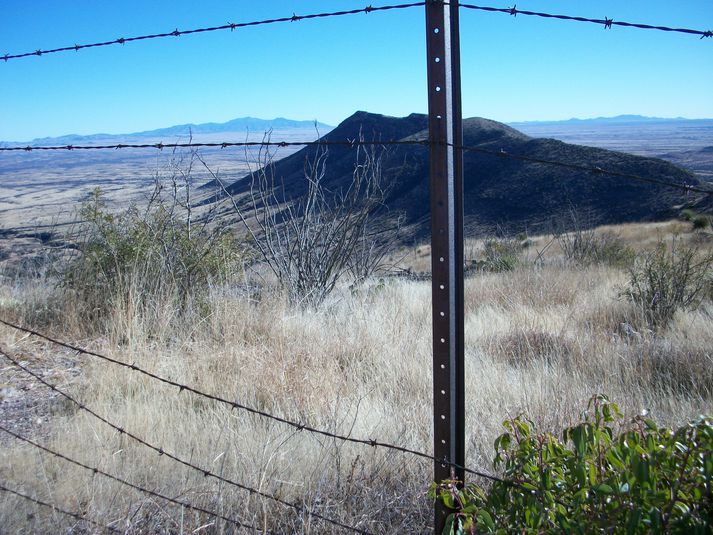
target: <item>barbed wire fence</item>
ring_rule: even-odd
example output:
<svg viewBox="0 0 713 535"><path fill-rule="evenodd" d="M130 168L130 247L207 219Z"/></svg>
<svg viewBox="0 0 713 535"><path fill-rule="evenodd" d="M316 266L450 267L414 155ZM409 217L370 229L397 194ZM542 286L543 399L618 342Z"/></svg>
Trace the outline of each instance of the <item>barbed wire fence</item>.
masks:
<svg viewBox="0 0 713 535"><path fill-rule="evenodd" d="M0 147L0 152L64 151L139 149L154 149L158 150L184 148L191 149L210 148L261 147L325 147L334 146L343 147L376 146L381 147L406 146L429 147L434 143L428 140L390 140L368 141L347 140L342 141L317 140L313 141L216 142L162 143L95 145L53 145L49 146L33 145L10 147ZM704 188L690 184L674 182L656 177L650 177L627 173L599 166L587 166L515 153L502 149L496 150L473 146L448 144L458 150L526 162L543 164L600 175L604 175L664 186L685 191L713 195L713 188Z"/></svg>
<svg viewBox="0 0 713 535"><path fill-rule="evenodd" d="M457 468L473 476L522 488L521 482L501 478L493 474L460 465L424 452L371 438L367 439L336 433L285 418L240 402L202 391L194 386L169 379L135 364L113 358L52 337L37 330L0 318L0 323L10 328L53 344L145 376L151 380L178 389L178 393L187 392L212 402L288 426L300 432L313 434L348 443L391 451ZM159 455L215 480L349 532L371 534L369 530L339 521L304 505L292 502L215 473L142 438L108 419L23 364L4 349L0 349L0 354L13 366L113 430ZM0 56L5 63L12 60L150 40L177 37L217 31L234 31L242 28L317 19L409 9L430 4L450 5L438 0L416 2L301 15L296 14L279 18L227 24L129 37L110 40ZM191 150L203 148L326 146L356 147L361 146L408 146L431 147L435 142L431 140L387 140L383 141L329 140L319 139L315 141L286 141L186 143L127 143L92 145L33 145L0 147L0 152L29 153L35 151L86 151L132 149L152 149L157 150L186 148ZM135 484L107 472L98 467L83 463L0 424L0 430L16 440L48 455L81 468L94 476L98 475L149 496L228 523L238 529L247 529L255 532L270 533L251 524ZM713 189L696 184L679 183L660 177L638 175L598 166L588 166L507 151L449 143L450 147L462 152L473 152L495 157L566 168L595 175L605 175L625 180L643 182L694 193L713 195ZM694 35L701 39L713 37L712 31L619 21L612 18L595 19L519 9L515 6L506 8L460 3L462 9L504 14L514 17L519 15L561 21L597 24L608 30L619 27ZM0 483L0 490L7 493L103 530L119 532L120 528L93 520L84 513L67 510Z"/></svg>
<svg viewBox="0 0 713 535"><path fill-rule="evenodd" d="M279 18L237 23L229 22L225 24L216 26L183 30L176 29L167 32L128 37L121 37L111 40L86 44L76 44L50 49L37 49L27 52L12 54L6 53L0 57L5 62L22 58L47 55L115 45L123 45L134 42L166 38L172 38L188 35L221 31L235 31L236 29L282 23L289 23L317 19L406 9L424 6L430 2L422 1L418 2L381 6L366 5L364 8L302 15L295 14ZM464 9L505 14L513 16L522 15L565 21L582 22L600 25L609 30L614 26L698 35L701 39L713 37L713 31L644 24L615 20L611 18L598 19L555 14L518 9L516 5L510 8L501 8L464 3L459 3L460 7ZM449 5L449 2L439 2L443 5Z"/></svg>

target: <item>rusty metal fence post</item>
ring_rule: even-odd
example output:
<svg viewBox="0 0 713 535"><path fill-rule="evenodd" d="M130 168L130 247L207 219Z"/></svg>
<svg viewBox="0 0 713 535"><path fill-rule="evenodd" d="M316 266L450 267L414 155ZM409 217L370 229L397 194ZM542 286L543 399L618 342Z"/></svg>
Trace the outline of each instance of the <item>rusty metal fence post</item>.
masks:
<svg viewBox="0 0 713 535"><path fill-rule="evenodd" d="M435 464L434 477L436 482L452 478L463 482L464 470L449 463L465 466L464 389L463 246L463 175L462 152L462 120L460 86L460 67L458 1L445 2L433 0L426 3L427 58L430 165L432 287L434 447ZM437 505L435 513L435 530L439 535L443 529L447 512Z"/></svg>

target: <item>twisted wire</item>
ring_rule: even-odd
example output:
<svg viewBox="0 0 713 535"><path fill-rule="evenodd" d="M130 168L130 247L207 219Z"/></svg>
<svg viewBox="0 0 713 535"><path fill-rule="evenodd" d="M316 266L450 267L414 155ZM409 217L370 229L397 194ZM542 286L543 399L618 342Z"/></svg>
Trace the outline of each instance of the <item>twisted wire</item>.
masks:
<svg viewBox="0 0 713 535"><path fill-rule="evenodd" d="M215 142L197 143L193 142L177 143L153 143L131 144L95 145L66 145L40 146L34 145L10 147L0 147L0 152L62 151L85 150L153 149L198 148L262 147L329 146L355 147L362 146L419 146L424 147L435 144L428 140L398 140L368 141L353 140L277 141L231 142ZM587 166L511 153L502 149L498 150L486 149L481 147L460 145L451 143L450 146L463 151L479 153L534 163L544 164L602 175L607 175L665 186L688 192L693 192L713 195L713 190L687 184L682 184L662 179L621 172L597 166Z"/></svg>
<svg viewBox="0 0 713 535"><path fill-rule="evenodd" d="M516 5L510 8L500 8L470 4L459 3L459 6L464 9L501 13L513 16L521 15L566 21L572 21L590 23L601 25L606 29L610 29L614 26L629 27L631 28L688 34L700 36L700 39L713 37L713 31L709 30L702 30L686 28L679 28L660 25L654 25L621 21L606 17L599 19L575 16L557 14L517 9Z"/></svg>
<svg viewBox="0 0 713 535"><path fill-rule="evenodd" d="M4 425L0 424L0 430L8 434L16 439L57 458L84 469L95 475L99 475L150 496L158 498L173 504L211 516L221 519L239 528L246 528L255 531L263 531L255 527L226 516L214 511L211 511L194 505L190 503L175 499L153 490L150 490L108 473L97 467L91 466L71 458L48 447L38 443L5 427Z"/></svg>
<svg viewBox="0 0 713 535"><path fill-rule="evenodd" d="M189 468L200 473L205 477L210 477L254 495L262 497L324 521L341 528L365 535L371 535L370 532L345 524L315 512L306 507L293 503L270 494L229 479L198 466L167 451L163 448L154 445L110 421L54 385L46 381L43 377L24 366L5 351L0 348L0 353L15 366L23 371L51 390L62 396L83 411L89 414L119 433L152 450L160 456L164 456Z"/></svg>
<svg viewBox="0 0 713 535"><path fill-rule="evenodd" d="M0 483L0 490L14 495L41 506L52 509L52 510L73 518L82 522L85 522L94 526L117 533L123 533L123 531L108 525L100 523L86 517L82 514L64 509L56 505L38 499L31 496L5 486L3 483Z"/></svg>
<svg viewBox="0 0 713 535"><path fill-rule="evenodd" d="M126 38L122 37L116 39L86 44L76 44L47 50L37 49L35 51L16 54L6 54L0 58L6 62L10 60L33 56L41 56L50 54L74 51L90 48L104 47L114 45L123 45L130 42L150 40L195 34L229 30L232 31L242 28L282 23L324 18L394 10L408 9L412 7L423 6L424 2L409 3L374 7L369 5L364 8L302 15L293 14L292 16L238 23L229 22L222 25L184 30L177 29L167 32L136 36Z"/></svg>
<svg viewBox="0 0 713 535"><path fill-rule="evenodd" d="M337 440L369 446L373 448L382 448L397 451L446 465L461 469L470 474L487 479L504 483L508 482L494 475L462 466L445 459L441 459L429 454L412 449L372 439L362 439L331 432L287 419L252 407L211 394L203 392L194 387L156 375L133 364L129 364L95 352L84 349L58 340L28 328L17 325L0 318L0 323L12 328L40 338L59 346L64 347L73 351L95 357L99 359L134 371L162 383L178 388L180 392L190 392L203 398L268 419L290 426L299 431L316 434Z"/></svg>

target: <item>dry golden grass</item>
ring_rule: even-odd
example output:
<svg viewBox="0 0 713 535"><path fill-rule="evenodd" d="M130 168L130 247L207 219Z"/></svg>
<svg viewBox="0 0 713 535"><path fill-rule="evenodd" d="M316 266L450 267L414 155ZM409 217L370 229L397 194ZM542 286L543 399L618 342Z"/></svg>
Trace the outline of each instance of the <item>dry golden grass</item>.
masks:
<svg viewBox="0 0 713 535"><path fill-rule="evenodd" d="M426 452L431 451L430 283L393 278L372 282L355 293L341 287L319 312L290 309L280 295L267 287L257 293L240 285L213 288L207 314L178 321L170 305L157 303L153 318L145 318L127 306L117 310L102 337L73 318L71 303L63 302L61 314L45 308L53 302L46 285L5 282L1 299L3 312L26 324L38 324L60 336L182 383L312 426L361 438L373 438ZM632 306L616 297L627 276L620 269L598 265L572 268L551 251L546 262L534 268L530 263L512 272L474 274L466 280L467 465L490 471L493 442L505 417L525 413L543 428L556 432L576 421L592 393L607 393L630 417L646 409L659 421L673 425L713 408L713 352L712 305L678 314L672 326L656 335L636 328ZM403 454L330 440L213 403L149 380L129 371L83 356L78 358L82 375L61 385L97 412L153 444L227 478L303 504L325 515L373 532L423 533L430 529L431 515L425 493L431 478L430 463ZM63 403L43 429L30 430L38 440L74 458L148 488L278 533L339 533L338 529L184 468L118 434L86 414ZM232 533L230 525L145 496L4 438L0 461L0 479L11 486L129 533ZM74 522L12 496L0 494L2 533L84 532ZM31 366L41 370L56 349L4 327L0 331L0 345L13 353L41 355ZM627 239L643 241L670 227L644 224L614 229ZM428 248L410 253L419 262L428 262ZM527 255L548 237L538 237Z"/></svg>

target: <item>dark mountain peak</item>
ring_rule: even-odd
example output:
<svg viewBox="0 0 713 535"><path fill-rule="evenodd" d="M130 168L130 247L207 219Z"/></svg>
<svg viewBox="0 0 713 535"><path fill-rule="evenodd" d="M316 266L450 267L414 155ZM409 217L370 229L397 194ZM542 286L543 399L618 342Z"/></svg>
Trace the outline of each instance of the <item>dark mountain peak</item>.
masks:
<svg viewBox="0 0 713 535"><path fill-rule="evenodd" d="M531 232L548 231L554 219L565 221L571 209L579 210L597 224L653 220L673 217L681 207L698 201L682 192L654 184L556 166L549 166L512 158L502 158L469 150L464 155L464 216L468 231L484 232L499 228L515 232L526 230ZM694 175L662 160L570 144L551 139L532 138L504 124L482 118L464 119L462 140L466 146L480 146L544 160L553 160L592 168L598 166L623 173L664 179L674 183L697 185L701 183ZM378 154L384 182L390 188L386 203L389 215L401 214L406 238L420 239L427 236L429 228L429 151L425 145L398 145ZM358 111L321 139L332 141L357 140L361 134L365 140L387 140L425 139L428 134L428 117L422 114L394 117ZM272 172L281 185L280 194L286 202L304 195L308 183L304 175L304 160L313 158L317 147L309 146L273 164ZM323 184L331 191L339 191L349 187L358 153L353 147L337 145L329 148ZM225 188L241 202L246 202L251 186L250 177L243 177ZM205 202L221 199L218 194Z"/></svg>
<svg viewBox="0 0 713 535"><path fill-rule="evenodd" d="M343 121L324 138L331 141L351 139L357 139L360 133L366 141L378 140L401 140L410 138L427 139L428 118L425 114L413 113L405 117L396 117L362 111L358 111ZM489 119L475 117L463 120L463 136L465 145L474 145L488 143L507 146L516 141L527 141L530 137L509 126Z"/></svg>
<svg viewBox="0 0 713 535"><path fill-rule="evenodd" d="M343 141L349 139L357 139L361 135L366 141L379 140L399 140L413 135L427 128L428 124L426 115L413 113L406 117L395 117L361 111L357 111L334 128L324 139L330 141Z"/></svg>

